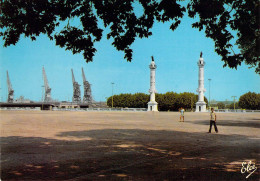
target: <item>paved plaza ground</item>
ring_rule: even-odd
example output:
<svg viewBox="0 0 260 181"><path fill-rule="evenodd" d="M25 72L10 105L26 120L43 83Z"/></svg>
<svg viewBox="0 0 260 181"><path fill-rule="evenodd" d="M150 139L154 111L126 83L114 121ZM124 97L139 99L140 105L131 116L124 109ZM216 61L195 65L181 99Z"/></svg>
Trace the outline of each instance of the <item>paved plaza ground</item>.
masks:
<svg viewBox="0 0 260 181"><path fill-rule="evenodd" d="M134 180L212 180L245 180L249 174L248 180L260 180L260 113L217 113L217 122L219 133L215 133L214 128L211 134L207 133L209 128L209 113L185 113L185 122L179 122L179 113L175 112L96 112L58 111L0 111L1 141L1 180ZM246 169L251 160L251 166Z"/></svg>

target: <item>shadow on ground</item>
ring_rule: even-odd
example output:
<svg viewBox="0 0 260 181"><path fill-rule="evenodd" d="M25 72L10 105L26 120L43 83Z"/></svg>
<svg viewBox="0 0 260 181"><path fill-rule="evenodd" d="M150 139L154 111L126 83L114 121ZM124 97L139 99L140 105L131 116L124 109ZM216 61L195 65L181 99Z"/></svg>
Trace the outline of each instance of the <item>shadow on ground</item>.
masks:
<svg viewBox="0 0 260 181"><path fill-rule="evenodd" d="M249 121L242 120L244 121L234 120L217 120L217 125L223 126L227 126L242 127L256 128L260 128L260 123L258 119L253 119ZM185 121L187 122L195 124L204 125L209 125L209 120L203 120L201 121Z"/></svg>
<svg viewBox="0 0 260 181"><path fill-rule="evenodd" d="M259 161L259 144L258 140L238 135L227 135L200 133L191 133L172 131L168 131L129 129L105 129L101 130L81 131L63 132L56 135L62 139L78 138L82 140L76 141L71 141L41 138L39 137L1 137L2 155L1 176L2 180L100 180L244 180L247 174L241 174L241 163L246 160ZM250 176L249 180L259 180L259 170L258 170Z"/></svg>

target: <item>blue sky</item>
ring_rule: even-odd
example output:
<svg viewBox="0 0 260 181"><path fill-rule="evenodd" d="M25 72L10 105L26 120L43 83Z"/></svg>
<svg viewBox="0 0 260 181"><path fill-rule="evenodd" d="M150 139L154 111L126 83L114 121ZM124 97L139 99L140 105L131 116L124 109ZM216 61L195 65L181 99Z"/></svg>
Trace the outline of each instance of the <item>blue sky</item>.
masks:
<svg viewBox="0 0 260 181"><path fill-rule="evenodd" d="M204 32L200 32L196 29L191 28L192 19L185 17L177 30L173 32L169 29L170 23L156 23L152 28L153 35L147 39L137 39L132 46L133 50L133 60L131 63L126 61L122 52L118 52L111 44L112 40L107 40L104 33L102 40L95 44L97 52L92 63L86 63L81 54L74 55L70 52L56 46L54 41L50 41L47 37L43 35L39 37L33 43L30 39L21 37L20 41L14 46L3 48L3 41L0 42L0 71L1 101L6 101L7 95L6 70L9 70L9 75L14 91L15 100L21 96L39 102L42 98L42 87L43 83L42 72L42 66L44 66L51 89L52 99L71 101L73 90L71 72L71 68L73 69L76 81L83 86L83 81L81 75L81 68L83 66L87 80L92 84L92 92L94 100L99 101L105 101L112 93L112 87L111 82L114 82L114 94L143 92L148 94L149 86L149 64L153 55L157 64L156 77L156 88L159 93L163 93L172 91L177 93L184 92L191 92L195 93L198 86L198 70L197 61L202 50L205 63L205 85L206 91L205 96L209 97L209 84L208 79L211 78L211 99L220 100L232 100L231 96L240 96L248 91L260 93L260 76L255 73L254 69L250 69L244 64L237 69L223 68L223 63L220 56L215 53L213 41L205 37ZM81 93L83 96L83 89L81 85Z"/></svg>

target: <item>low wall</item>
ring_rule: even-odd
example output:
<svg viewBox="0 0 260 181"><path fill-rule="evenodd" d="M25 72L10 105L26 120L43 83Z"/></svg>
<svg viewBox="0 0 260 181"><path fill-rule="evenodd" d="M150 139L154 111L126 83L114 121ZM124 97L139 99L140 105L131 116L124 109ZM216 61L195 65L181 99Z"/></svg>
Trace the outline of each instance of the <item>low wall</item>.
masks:
<svg viewBox="0 0 260 181"><path fill-rule="evenodd" d="M54 110L59 111L132 111L134 112L147 111L147 108L78 108L72 109L68 108L62 109L64 108L58 108L54 107L53 110L56 111Z"/></svg>
<svg viewBox="0 0 260 181"><path fill-rule="evenodd" d="M214 111L217 112L227 112L231 113L229 112L236 113L236 112L239 113L248 113L249 112L260 113L260 110L252 110L238 109L233 110L235 109L218 109Z"/></svg>

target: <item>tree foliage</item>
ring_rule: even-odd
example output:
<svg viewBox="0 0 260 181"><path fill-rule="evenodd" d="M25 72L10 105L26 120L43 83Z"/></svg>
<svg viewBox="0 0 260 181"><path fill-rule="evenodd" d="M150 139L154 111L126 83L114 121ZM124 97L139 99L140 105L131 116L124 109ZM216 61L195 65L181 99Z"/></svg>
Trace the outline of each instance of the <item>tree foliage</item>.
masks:
<svg viewBox="0 0 260 181"><path fill-rule="evenodd" d="M173 92L168 92L164 94L156 94L156 101L158 104L158 110L161 111L171 111L178 110L178 105L176 104L177 100L177 98L178 94Z"/></svg>
<svg viewBox="0 0 260 181"><path fill-rule="evenodd" d="M225 107L228 109L234 109L234 103L232 103L228 105ZM240 109L242 107L240 107L238 102L235 102L235 109Z"/></svg>
<svg viewBox="0 0 260 181"><path fill-rule="evenodd" d="M146 108L149 101L149 95L142 93L138 93L134 94L124 94L114 95L113 98L113 107L134 108ZM112 107L112 96L107 99L107 105L111 107Z"/></svg>
<svg viewBox="0 0 260 181"><path fill-rule="evenodd" d="M133 4L134 0L40 0L6 0L1 2L0 28L4 30L1 34L5 42L3 46L15 45L22 34L34 40L41 34L47 34L50 39L56 39L56 45L62 46L76 54L82 52L87 62L92 61L95 51L94 42L102 40L103 30L98 25L98 20L102 21L104 27L108 27L110 31L107 35L107 39L113 38L112 44L118 51L124 51L125 57L128 61L132 61L132 50L130 46L137 37L142 38L152 35L151 29L156 19L158 22L173 21L170 29L175 29L179 23L186 9L174 1L163 0L159 2L155 0L141 0L135 1L142 5L144 11L142 17L137 17L134 11ZM74 25L69 22L73 19L80 19L80 25ZM57 30L61 22L67 22L61 31Z"/></svg>
<svg viewBox="0 0 260 181"><path fill-rule="evenodd" d="M193 27L201 30L205 29L206 36L214 40L215 44L215 51L221 56L225 66L235 68L243 62L251 66L256 68L256 72L260 73L259 54L260 50L259 41L259 1L255 0L191 0L186 3L182 3L181 0L0 0L0 35L4 41L4 46L14 45L19 41L21 34L34 40L41 34L46 34L50 40L55 40L57 45L75 53L82 53L87 62L92 61L96 51L94 43L100 41L104 33L104 29L101 25L111 30L107 34L107 38L113 40L112 44L116 49L125 53L125 57L128 62L132 60L132 51L131 46L136 38L146 38L152 35L151 29L155 22L171 22L170 29L174 31L180 23L186 11L188 11L190 17L195 18L199 21L193 23ZM134 6L137 3L143 7L143 15L137 16ZM233 52L232 38L236 40L235 44L238 45L240 52ZM78 24L72 23L75 18ZM232 31L236 33L236 37L232 35Z"/></svg>
<svg viewBox="0 0 260 181"><path fill-rule="evenodd" d="M241 97L240 95L239 101L238 103L241 108L246 109L256 110L260 110L260 95L259 93L249 92L245 94L244 93Z"/></svg>
<svg viewBox="0 0 260 181"><path fill-rule="evenodd" d="M225 109L225 104L221 102L219 102L219 104L218 102L216 106L219 108L217 109Z"/></svg>
<svg viewBox="0 0 260 181"><path fill-rule="evenodd" d="M206 36L214 40L215 44L215 51L222 57L222 61L225 62L224 66L228 66L232 68L237 68L237 66L244 62L249 65L256 68L255 71L260 74L260 45L259 47L260 40L260 36L259 25L260 21L259 12L259 0L210 0L212 1L204 0L192 0L188 5L189 16L193 18L197 15L199 16L199 21L195 22L192 26L200 30L205 29ZM235 44L241 51L236 53L233 49L234 44L231 43L234 38L236 40ZM236 35L231 34L233 30Z"/></svg>

